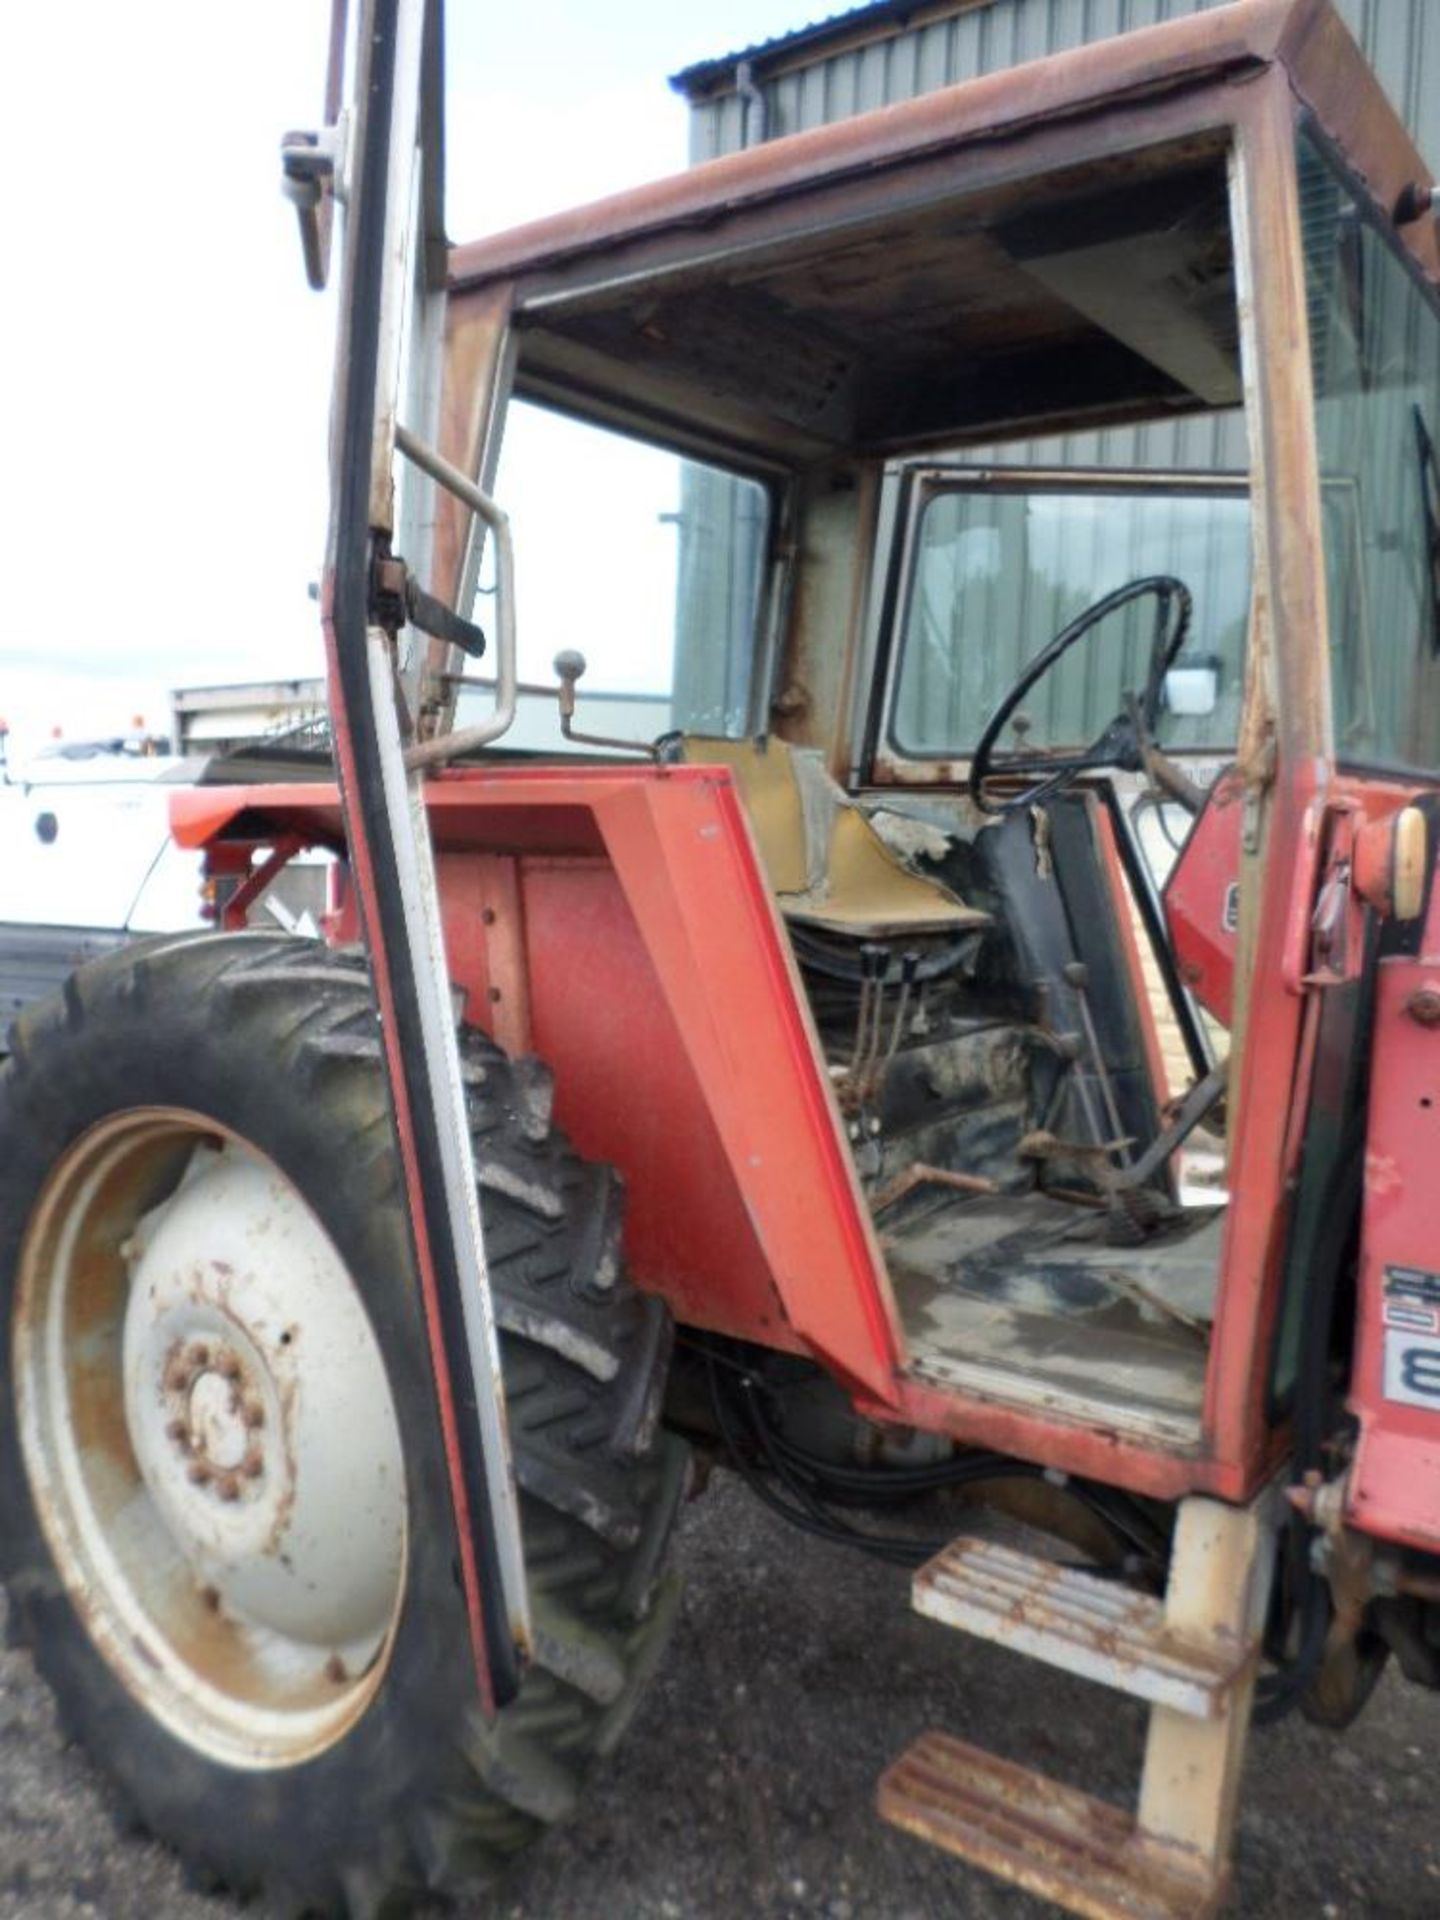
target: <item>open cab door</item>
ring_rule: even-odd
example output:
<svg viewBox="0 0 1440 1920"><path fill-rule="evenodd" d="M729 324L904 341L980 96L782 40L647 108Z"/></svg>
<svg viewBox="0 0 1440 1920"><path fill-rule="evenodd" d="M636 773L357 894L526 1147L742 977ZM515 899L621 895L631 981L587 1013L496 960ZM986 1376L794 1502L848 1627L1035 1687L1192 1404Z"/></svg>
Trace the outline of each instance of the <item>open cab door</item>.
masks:
<svg viewBox="0 0 1440 1920"><path fill-rule="evenodd" d="M493 1708L514 1695L530 1635L520 1531L460 1062L423 789L426 758L414 717L416 678L400 649L402 629L428 626L475 654L486 644L476 628L446 612L396 552L397 532L423 540L434 483L448 487L495 532L500 571L500 678L514 677L508 527L490 499L436 456L401 421L402 410L425 425L435 416L445 297L440 9L421 0L370 0L351 10L336 0L324 130L287 138L282 156L312 284L326 279L334 220L339 286L331 435L331 495L322 599L330 712L345 839L378 1008L451 1483L456 1540L482 1691ZM474 731L496 736L508 721L503 698L494 722ZM402 456L411 470L396 482Z"/></svg>

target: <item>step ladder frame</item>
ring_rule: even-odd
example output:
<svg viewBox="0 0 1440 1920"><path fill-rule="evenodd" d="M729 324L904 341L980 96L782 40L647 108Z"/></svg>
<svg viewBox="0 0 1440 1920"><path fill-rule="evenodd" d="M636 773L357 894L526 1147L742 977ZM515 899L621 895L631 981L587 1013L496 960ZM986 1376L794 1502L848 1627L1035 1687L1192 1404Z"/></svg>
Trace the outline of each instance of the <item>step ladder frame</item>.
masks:
<svg viewBox="0 0 1440 1920"><path fill-rule="evenodd" d="M1218 1667L1228 1661L1233 1671L1198 1713L1152 1700L1136 1808L1132 1814L938 1734L925 1735L887 1772L879 1787L879 1810L890 1822L1066 1909L1099 1920L1194 1919L1217 1912L1228 1890L1231 1847L1281 1509L1279 1490L1273 1486L1246 1507L1196 1495L1179 1503L1163 1609L1164 1637L1187 1648L1214 1648ZM1082 1669L1057 1637L1051 1662L1113 1686L1126 1669L1111 1662L1108 1672ZM943 1780L946 1770L965 1784L946 1805ZM1105 1839L1096 1847L1076 1840L1091 1828ZM1031 1636L1030 1657L1044 1657L1043 1637ZM985 1636L1006 1643L1005 1627Z"/></svg>

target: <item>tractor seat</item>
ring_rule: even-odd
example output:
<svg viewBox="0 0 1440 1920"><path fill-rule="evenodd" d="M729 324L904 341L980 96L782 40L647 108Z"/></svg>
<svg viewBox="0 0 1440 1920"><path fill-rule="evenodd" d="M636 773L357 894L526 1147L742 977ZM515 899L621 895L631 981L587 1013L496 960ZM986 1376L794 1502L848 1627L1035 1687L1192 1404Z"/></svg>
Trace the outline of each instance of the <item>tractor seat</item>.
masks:
<svg viewBox="0 0 1440 1920"><path fill-rule="evenodd" d="M778 907L788 921L861 940L878 940L979 931L991 925L991 915L967 904L946 887L909 869L888 847L868 818L826 773L819 751L795 748L773 738L735 740L705 736L685 736L682 752L686 763L729 768L741 796Z"/></svg>

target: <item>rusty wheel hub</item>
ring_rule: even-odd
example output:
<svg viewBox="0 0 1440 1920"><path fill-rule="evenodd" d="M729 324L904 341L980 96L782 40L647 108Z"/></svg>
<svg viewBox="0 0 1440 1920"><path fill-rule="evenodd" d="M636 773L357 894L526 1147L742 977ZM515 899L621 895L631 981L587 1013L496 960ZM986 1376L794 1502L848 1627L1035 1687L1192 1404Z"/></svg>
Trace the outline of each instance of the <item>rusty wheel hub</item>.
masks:
<svg viewBox="0 0 1440 1920"><path fill-rule="evenodd" d="M208 1342L177 1342L163 1377L168 1418L165 1427L193 1485L206 1487L223 1500L236 1501L247 1491L254 1497L266 1475L265 1405L242 1358L231 1345L221 1343L217 1353Z"/></svg>

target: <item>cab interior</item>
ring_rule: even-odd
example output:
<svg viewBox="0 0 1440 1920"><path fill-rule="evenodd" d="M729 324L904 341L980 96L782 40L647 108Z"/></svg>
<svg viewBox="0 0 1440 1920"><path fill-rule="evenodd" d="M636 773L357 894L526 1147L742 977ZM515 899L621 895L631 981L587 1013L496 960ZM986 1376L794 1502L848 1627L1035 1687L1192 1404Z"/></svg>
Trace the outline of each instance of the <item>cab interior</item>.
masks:
<svg viewBox="0 0 1440 1920"><path fill-rule="evenodd" d="M1182 1450L1198 1444L1224 1214L1223 1191L1182 1187L1180 1150L1222 1106L1213 1038L1170 964L1156 891L1113 777L1119 765L1137 794L1160 743L1168 670L1187 656L1193 597L1150 539L1139 592L1087 628L1084 595L1029 561L1030 619L996 606L965 634L915 641L938 661L994 655L993 684L904 693L906 596L913 593L925 522L882 502L897 466L932 446L986 447L1021 434L1185 416L1234 416L1242 389L1224 138L1214 132L1026 181L947 195L903 220L863 221L695 274L618 281L516 310L513 398L683 452L704 468L681 489L680 622L706 537L728 555L729 628L703 608L693 649L711 669L676 658L668 706L635 751L731 769L794 954L841 1121L878 1234L913 1374L929 1381ZM1065 713L1017 706L974 779L976 736L1052 615L1058 630L1082 623L1057 670L1078 676L1080 737L1066 738ZM623 751L615 715L581 685L572 751ZM738 608L763 635L748 684L714 670ZM942 732L907 742L895 730L906 701L922 718L948 703L970 730L947 752ZM763 537L735 504L746 488L768 503ZM754 574L737 594L734 557L747 527ZM1196 1082L1202 1091L1178 1125L1174 1103ZM1167 1071L1159 1025L1184 1053ZM1237 685L1243 612L1227 678Z"/></svg>

